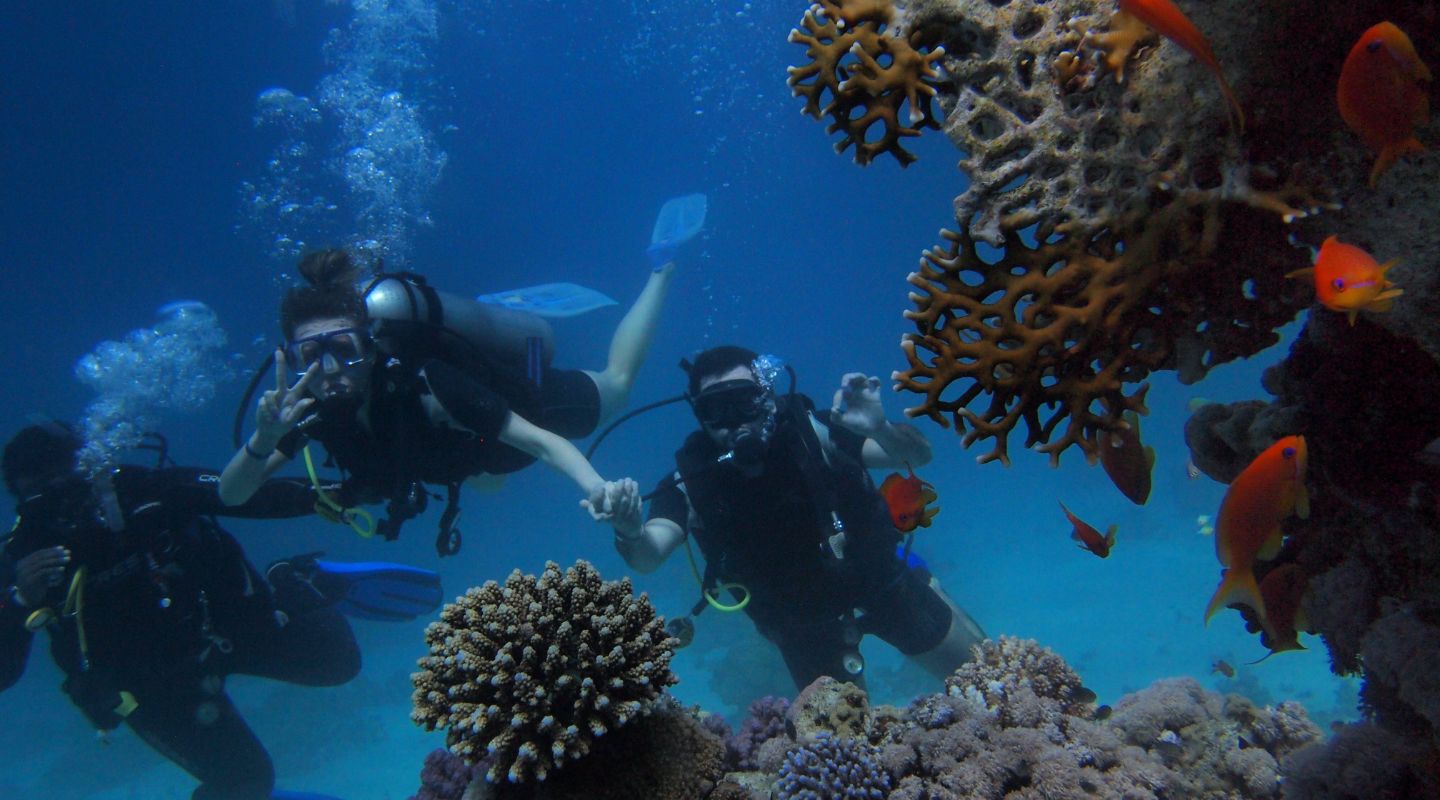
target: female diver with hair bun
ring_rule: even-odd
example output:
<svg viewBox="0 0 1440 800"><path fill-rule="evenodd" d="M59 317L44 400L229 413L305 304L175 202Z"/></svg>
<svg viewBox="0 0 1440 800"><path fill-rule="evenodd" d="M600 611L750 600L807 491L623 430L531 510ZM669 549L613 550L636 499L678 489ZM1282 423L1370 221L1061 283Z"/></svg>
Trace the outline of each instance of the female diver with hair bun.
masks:
<svg viewBox="0 0 1440 800"><path fill-rule="evenodd" d="M230 461L220 480L220 496L229 504L245 502L263 481L302 450L309 438L321 442L346 477L333 508L388 501L389 518L377 528L389 539L398 535L398 524L422 511L428 496L423 484L447 485L451 502L436 546L444 556L458 549L458 533L450 530L460 483L514 472L539 459L575 482L582 491L581 505L597 520L609 520L617 485L602 478L569 439L585 437L624 405L649 346L675 266L669 256L653 270L641 294L616 329L604 371L557 370L547 365L551 347L549 326L539 317L437 291L413 274L379 275L362 284L350 253L336 248L307 255L298 268L306 283L287 292L279 308L285 344L275 352L275 388L262 394L257 407L255 431ZM291 384L287 371L299 377Z"/></svg>

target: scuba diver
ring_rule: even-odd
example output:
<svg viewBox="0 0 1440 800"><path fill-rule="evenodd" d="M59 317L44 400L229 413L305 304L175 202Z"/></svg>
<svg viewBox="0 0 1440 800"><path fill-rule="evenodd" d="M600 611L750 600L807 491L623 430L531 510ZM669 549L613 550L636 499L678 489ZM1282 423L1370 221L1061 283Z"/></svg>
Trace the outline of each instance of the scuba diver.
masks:
<svg viewBox="0 0 1440 800"><path fill-rule="evenodd" d="M342 565L320 561L313 554L275 563L264 578L248 561L237 540L218 525L213 515L260 519L290 518L315 513L316 489L303 480L267 480L244 505L227 506L219 500L214 472L170 465L164 454L156 467L124 465L87 477L75 468L81 441L68 426L52 422L23 428L3 449L3 479L17 503L18 518L0 553L0 691L12 686L21 678L35 634L48 631L52 656L66 676L61 688L102 734L126 722L143 740L200 781L193 800L264 800L268 798L323 798L314 794L275 791L272 759L225 692L226 676L241 673L310 686L338 686L357 676L362 659L350 625L341 612L350 609L373 618L406 619L437 608L442 597L436 574L399 565Z"/></svg>
<svg viewBox="0 0 1440 800"><path fill-rule="evenodd" d="M928 464L931 446L914 426L887 422L879 399L879 381L859 373L846 374L829 410L817 411L811 399L794 391L777 395L780 360L732 345L704 350L687 369L689 378L686 396L700 425L675 455L676 468L652 494L648 518L642 520L642 498L634 481L624 480L613 507L616 549L633 569L650 573L691 535L700 546L706 566L693 616L709 605L725 611L744 610L762 634L778 646L798 690L823 675L864 685L864 662L857 648L864 634L876 635L940 678L971 658L971 648L985 637L978 625L940 589L939 585L907 549L866 469ZM686 616L670 629L685 642L694 629Z"/></svg>
<svg viewBox="0 0 1440 800"><path fill-rule="evenodd" d="M245 502L265 479L299 453L314 474L306 441L319 440L345 476L341 491L329 504L364 535L378 531L393 540L402 522L424 511L429 495L424 484L446 485L450 493L436 546L442 556L456 552L460 534L453 527L462 482L479 486L540 460L573 480L582 489L582 505L597 520L607 519L617 484L605 481L569 440L584 437L624 405L650 343L674 268L673 247L651 247L653 270L644 289L615 331L606 368L599 372L554 369L547 363L554 346L548 324L540 317L439 292L414 275L379 275L357 290L357 269L346 250L330 250L309 254L298 265L306 284L290 290L281 301L280 315L285 344L275 355L275 388L260 396L255 430L222 473L219 496L230 504ZM369 532L355 518L357 505L387 502L387 518ZM286 371L300 376L291 385Z"/></svg>

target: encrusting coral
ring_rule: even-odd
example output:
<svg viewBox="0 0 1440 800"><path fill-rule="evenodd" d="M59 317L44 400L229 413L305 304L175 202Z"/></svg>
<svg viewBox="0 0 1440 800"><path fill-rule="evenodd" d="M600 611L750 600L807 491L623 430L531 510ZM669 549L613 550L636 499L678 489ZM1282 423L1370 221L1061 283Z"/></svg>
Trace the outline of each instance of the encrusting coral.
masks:
<svg viewBox="0 0 1440 800"><path fill-rule="evenodd" d="M835 146L837 154L854 144L856 162L865 166L882 153L890 153L904 167L913 162L916 156L901 146L900 138L919 136L922 128L940 128L932 110L931 98L935 95L936 63L945 51L914 32L901 37L893 23L896 13L892 0L819 0L804 13L802 28L791 30L790 42L806 45L809 64L790 68L788 82L794 94L807 98L803 112L817 119L832 118L826 132L845 134ZM908 102L908 124L900 122L901 108ZM878 123L884 130L878 137L871 132Z"/></svg>
<svg viewBox="0 0 1440 800"><path fill-rule="evenodd" d="M979 460L1008 462L1008 435L1023 419L1027 445L1049 454L1053 463L1073 444L1095 461L1099 432L1117 430L1127 409L1145 413L1143 383L1154 370L1173 369L1189 384L1216 365L1253 354L1278 340L1273 330L1292 319L1308 298L1283 274L1309 265L1305 253L1290 242L1288 223L1330 205L1317 195L1318 177L1281 159L1258 166L1246 160L1212 76L1174 46L1133 49L1136 33L1111 30L1113 5L1092 0L1002 0L916 0L892 25L943 44L944 79L936 84L949 135L962 151L970 186L956 201L957 232L941 231L950 247L925 251L919 271L908 276L916 309L905 314L918 328L902 342L910 368L895 375L897 387L925 396L908 414L955 425L966 446L989 439L995 446Z"/></svg>
<svg viewBox="0 0 1440 800"><path fill-rule="evenodd" d="M597 738L628 723L675 678L668 667L676 645L645 595L635 596L629 579L604 582L590 563L580 561L563 572L551 561L539 578L514 571L501 586L492 580L448 604L425 632L431 654L419 660L420 670L412 675L414 686L412 720L430 730L445 728L450 750L472 764L486 758L490 781L544 779L552 770L587 753Z"/></svg>
<svg viewBox="0 0 1440 800"><path fill-rule="evenodd" d="M817 702L792 705L789 725L760 747L761 753L783 753L778 763L760 763L771 772L776 797L886 797L893 800L1057 800L1106 797L1156 800L1182 798L1279 798L1285 759L1321 737L1298 704L1259 709L1240 696L1221 697L1190 679L1164 681L1120 699L1110 720L1097 720L1092 695L1084 690L1079 677L1060 656L1032 641L1008 638L980 644L975 659L949 678L946 693L917 698L908 708L867 707L863 696L811 690L833 682L824 678L806 689ZM889 794L876 792L888 779ZM801 751L823 755L798 759Z"/></svg>

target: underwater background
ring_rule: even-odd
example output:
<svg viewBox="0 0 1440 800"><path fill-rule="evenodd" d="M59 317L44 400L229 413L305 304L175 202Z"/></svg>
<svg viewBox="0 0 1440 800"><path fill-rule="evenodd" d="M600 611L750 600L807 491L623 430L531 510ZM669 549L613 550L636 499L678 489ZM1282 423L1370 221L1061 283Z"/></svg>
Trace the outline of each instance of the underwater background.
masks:
<svg viewBox="0 0 1440 800"><path fill-rule="evenodd" d="M233 452L229 429L247 377L279 339L275 305L303 249L371 241L391 269L414 269L445 290L469 295L566 280L605 292L622 304L556 323L559 366L599 368L613 327L649 273L644 253L655 214L667 198L697 191L710 197L704 237L683 250L656 341L632 397L631 407L680 393L679 358L726 342L781 356L798 372L800 389L824 405L848 370L888 377L904 367L908 274L942 227L953 226L952 199L967 186L953 144L937 131L907 143L920 160L905 170L886 157L864 170L833 149L784 82L804 51L784 39L804 9L782 3L682 0L607 3L361 0L219 3L168 2L89 8L27 2L0 9L1 125L0 304L0 434L7 438L37 414L66 420L143 418L166 435L178 463L220 468ZM936 486L941 514L914 544L949 592L990 633L1032 637L1061 653L1105 703L1165 676L1192 675L1214 690L1242 692L1260 704L1299 699L1319 725L1355 716L1357 681L1332 677L1320 645L1249 664L1267 653L1231 610L1202 625L1201 616L1219 573L1212 542L1196 517L1215 514L1225 486L1187 475L1182 429L1192 399L1228 402L1258 396L1260 371L1281 358L1298 325L1290 325L1278 345L1182 387L1170 371L1152 375L1143 436L1159 452L1149 504L1136 508L1074 449L1052 470L1044 456L1013 447L1012 466L978 465L953 432L918 418L937 455L919 474ZM228 687L274 758L280 786L376 800L410 796L424 755L444 740L410 723L410 673L425 650L423 623L355 623L366 661L359 679L336 689L299 688L236 675ZM255 563L323 548L331 558L400 561L441 571L447 592L584 557L610 579L627 573L606 528L588 522L567 479L540 467L513 476L500 494L463 496L464 550L442 562L431 545L439 503L391 543L364 540L315 518L282 522L225 521ZM103 744L59 690L60 675L38 641L22 682L0 696L0 797L183 798L194 782L122 728ZM698 617L696 641L675 658L676 697L739 720L752 698L795 694L777 652L741 616L710 612ZM606 478L635 476L648 490L694 423L682 403L646 414L617 429L593 460ZM864 647L873 701L899 703L940 686L876 640ZM636 581L664 614L684 614L697 594L682 556ZM1116 551L1103 562L1075 547L1057 500L1099 528L1118 524ZM159 309L180 299L206 303L215 318L178 326ZM918 396L886 392L883 400L892 421ZM1210 672L1216 658L1237 665L1234 679Z"/></svg>

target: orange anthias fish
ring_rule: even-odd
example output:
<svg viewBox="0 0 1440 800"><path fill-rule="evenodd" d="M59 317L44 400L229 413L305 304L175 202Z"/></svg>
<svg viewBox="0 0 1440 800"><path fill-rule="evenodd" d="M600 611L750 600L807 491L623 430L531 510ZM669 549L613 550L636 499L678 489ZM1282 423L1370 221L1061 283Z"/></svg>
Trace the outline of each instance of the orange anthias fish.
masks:
<svg viewBox="0 0 1440 800"><path fill-rule="evenodd" d="M1152 474L1155 461L1155 452L1153 448L1142 444L1140 438L1140 418L1134 411L1125 412L1124 419L1130 427L1115 432L1103 431L1099 433L1100 458L1105 471L1117 488L1136 505L1145 505L1151 490Z"/></svg>
<svg viewBox="0 0 1440 800"><path fill-rule="evenodd" d="M1207 40L1195 25L1169 0L1119 0L1119 10L1137 18L1154 30L1179 45L1207 67L1217 78L1222 94L1229 105L1238 129L1243 130L1245 122L1243 110L1229 85Z"/></svg>
<svg viewBox="0 0 1440 800"><path fill-rule="evenodd" d="M1419 57L1409 37L1391 22L1381 22L1366 30L1352 48L1344 62L1338 84L1337 99L1342 119L1379 155L1368 180L1372 188L1379 178L1401 155L1426 149L1414 136L1415 127L1426 124L1429 118L1428 84L1432 81L1432 73Z"/></svg>
<svg viewBox="0 0 1440 800"><path fill-rule="evenodd" d="M1076 517L1061 501L1060 506L1073 526L1071 538L1081 543L1078 547L1089 551L1101 558L1106 558L1115 544L1117 525L1110 525L1104 537L1092 526Z"/></svg>
<svg viewBox="0 0 1440 800"><path fill-rule="evenodd" d="M1274 639L1275 634L1259 587L1254 576L1255 561L1273 559L1279 552L1283 539L1282 522L1293 513L1303 518L1308 516L1308 494L1305 484L1307 457L1306 443L1302 436L1287 436L1276 442L1256 457L1232 482L1222 501L1216 526L1215 538L1217 557L1225 568L1223 579L1207 606L1204 619L1207 623L1215 611L1240 602L1254 609L1265 631Z"/></svg>
<svg viewBox="0 0 1440 800"><path fill-rule="evenodd" d="M1295 563L1287 563L1270 570L1260 582L1260 593L1265 605L1270 625L1263 642L1271 651L1269 655L1284 651L1306 649L1299 643L1298 634L1301 630L1309 631L1310 627L1302 606L1302 599L1308 588L1308 575Z"/></svg>
<svg viewBox="0 0 1440 800"><path fill-rule="evenodd" d="M903 534L913 531L918 527L929 527L934 516L939 513L939 508L927 508L928 504L937 500L938 496L931 484L918 478L907 463L908 477L893 473L885 478L880 487L880 492L886 503L894 527Z"/></svg>
<svg viewBox="0 0 1440 800"><path fill-rule="evenodd" d="M1313 267L1287 273L1286 277L1302 277L1313 274L1317 299L1326 308L1347 314L1350 324L1354 324L1358 314L1361 310L1381 312L1390 310L1394 298L1404 293L1385 277L1386 272L1399 262L1397 258L1381 265L1366 251L1358 247L1342 243L1333 234L1323 242Z"/></svg>

